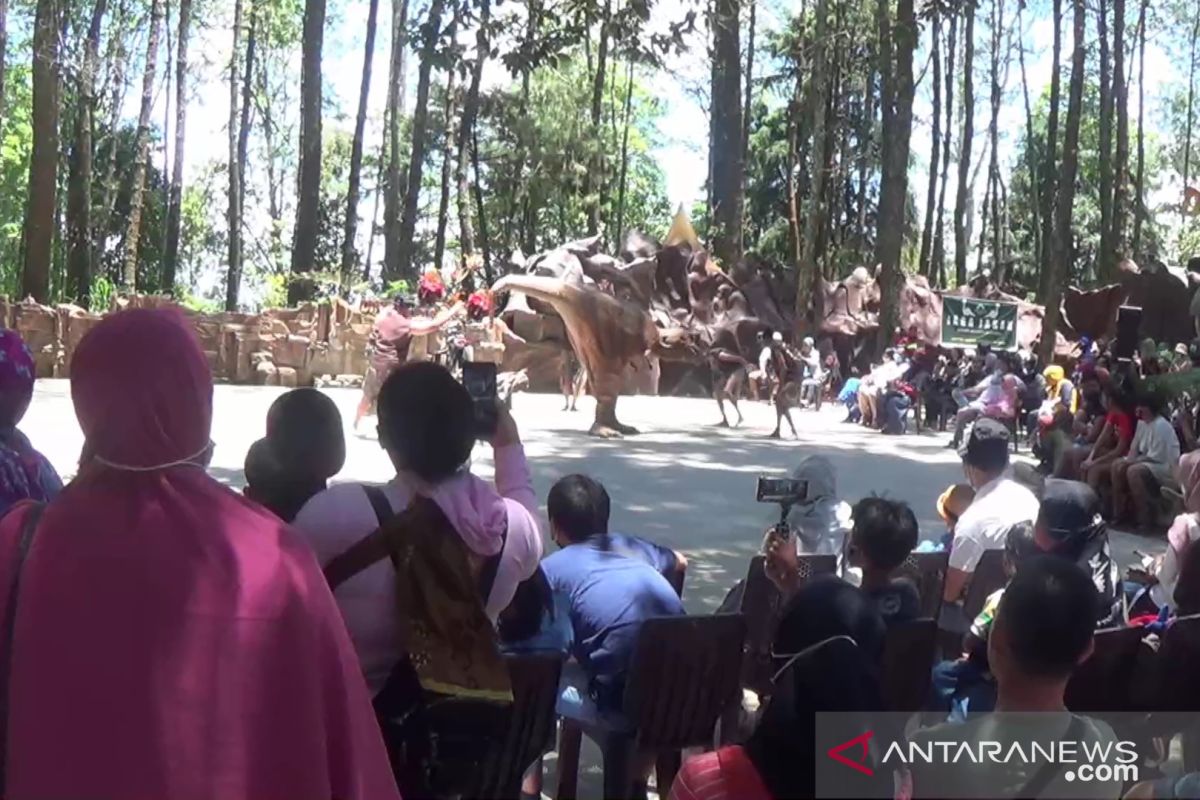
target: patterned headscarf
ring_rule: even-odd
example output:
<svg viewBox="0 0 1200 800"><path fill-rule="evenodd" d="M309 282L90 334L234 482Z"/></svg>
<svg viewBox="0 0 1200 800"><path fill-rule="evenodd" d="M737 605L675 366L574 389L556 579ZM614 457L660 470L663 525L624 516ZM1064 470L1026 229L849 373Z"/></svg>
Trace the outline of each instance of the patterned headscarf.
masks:
<svg viewBox="0 0 1200 800"><path fill-rule="evenodd" d="M0 429L13 429L24 415L32 398L35 375L35 366L31 353L17 332L9 329L0 329Z"/></svg>

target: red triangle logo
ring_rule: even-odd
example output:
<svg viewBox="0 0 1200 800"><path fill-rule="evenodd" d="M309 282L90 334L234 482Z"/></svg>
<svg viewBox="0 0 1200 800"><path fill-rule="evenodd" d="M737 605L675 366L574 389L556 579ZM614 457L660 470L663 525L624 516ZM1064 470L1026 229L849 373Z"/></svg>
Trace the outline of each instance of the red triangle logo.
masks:
<svg viewBox="0 0 1200 800"><path fill-rule="evenodd" d="M865 763L868 757L868 742L873 736L873 731L868 731L830 749L827 754L830 758L868 776L874 776L874 770ZM856 760L842 753L859 747L860 760Z"/></svg>

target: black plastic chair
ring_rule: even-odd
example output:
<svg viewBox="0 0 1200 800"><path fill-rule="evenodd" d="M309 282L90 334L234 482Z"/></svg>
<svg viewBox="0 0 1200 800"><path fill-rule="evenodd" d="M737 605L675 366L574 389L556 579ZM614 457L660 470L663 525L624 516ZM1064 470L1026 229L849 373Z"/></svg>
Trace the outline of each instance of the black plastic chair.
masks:
<svg viewBox="0 0 1200 800"><path fill-rule="evenodd" d="M1067 708L1074 712L1107 713L1137 710L1133 700L1134 674L1145 631L1139 627L1102 629L1095 634L1093 654L1075 669L1066 688L1065 701Z"/></svg>
<svg viewBox="0 0 1200 800"><path fill-rule="evenodd" d="M881 688L888 710L899 712L915 712L924 709L929 694L937 640L937 626L934 618L923 618L891 625L887 630L884 649Z"/></svg>
<svg viewBox="0 0 1200 800"><path fill-rule="evenodd" d="M972 621L982 610L987 599L991 594L1007 585L1007 577L1004 567L1004 551L999 549L985 551L976 566L975 570L971 575L963 601L963 610L968 621Z"/></svg>
<svg viewBox="0 0 1200 800"><path fill-rule="evenodd" d="M487 756L475 787L467 796L484 800L517 800L520 796L523 773L553 746L555 729L555 710L563 659L562 654L530 654L506 657L506 662L510 673L514 700L506 733Z"/></svg>
<svg viewBox="0 0 1200 800"><path fill-rule="evenodd" d="M631 764L636 753L656 753L656 777L659 794L665 796L679 768L683 748L711 745L717 720L738 698L742 648L746 634L746 623L742 614L720 614L708 616L661 617L645 621L638 635L624 695L624 712L631 725L628 733L603 735L601 744L604 760L604 797L613 800L630 797L632 786ZM575 798L582 727L565 718L561 729L558 799Z"/></svg>
<svg viewBox="0 0 1200 800"><path fill-rule="evenodd" d="M912 552L898 570L899 576L914 581L920 598L920 614L924 617L937 618L941 608L949 555L948 551L936 552Z"/></svg>

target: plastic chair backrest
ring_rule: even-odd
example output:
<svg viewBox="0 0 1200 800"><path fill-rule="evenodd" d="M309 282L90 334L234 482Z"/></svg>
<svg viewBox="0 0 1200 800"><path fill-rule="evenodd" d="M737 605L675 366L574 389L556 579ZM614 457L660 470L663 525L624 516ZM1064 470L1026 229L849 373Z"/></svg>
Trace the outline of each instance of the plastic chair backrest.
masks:
<svg viewBox="0 0 1200 800"><path fill-rule="evenodd" d="M936 621L932 618L923 618L890 625L885 638L881 684L882 693L889 710L900 712L914 712L924 709L930 688L930 678L935 656L937 633Z"/></svg>
<svg viewBox="0 0 1200 800"><path fill-rule="evenodd" d="M1004 551L999 549L984 551L970 578L963 602L963 609L968 621L972 621L982 610L988 596L1007 585L1007 578L1004 568Z"/></svg>

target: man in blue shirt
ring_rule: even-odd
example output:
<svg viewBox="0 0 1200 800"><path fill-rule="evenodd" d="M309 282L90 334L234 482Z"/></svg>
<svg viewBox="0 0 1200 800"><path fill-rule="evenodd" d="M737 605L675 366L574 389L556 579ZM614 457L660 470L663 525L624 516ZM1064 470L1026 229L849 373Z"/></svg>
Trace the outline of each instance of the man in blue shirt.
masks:
<svg viewBox="0 0 1200 800"><path fill-rule="evenodd" d="M574 638L572 653L583 675L564 673L564 694L559 711L588 724L618 724L626 676L642 621L652 617L684 614L679 596L660 570L680 573L687 562L675 552L630 536L608 533L610 500L603 486L589 477L573 474L558 481L548 495L548 511L553 537L561 549L543 560L542 569L553 590L568 597Z"/></svg>

